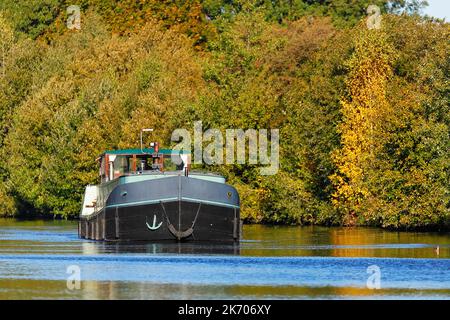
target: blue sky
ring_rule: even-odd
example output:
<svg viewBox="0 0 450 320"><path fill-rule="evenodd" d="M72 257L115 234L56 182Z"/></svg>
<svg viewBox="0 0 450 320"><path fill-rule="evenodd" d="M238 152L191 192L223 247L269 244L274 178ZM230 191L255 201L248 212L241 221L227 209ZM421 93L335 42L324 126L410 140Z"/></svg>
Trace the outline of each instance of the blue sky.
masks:
<svg viewBox="0 0 450 320"><path fill-rule="evenodd" d="M447 23L450 19L450 0L427 0L429 5L424 11L423 13L432 16L439 18L446 18Z"/></svg>

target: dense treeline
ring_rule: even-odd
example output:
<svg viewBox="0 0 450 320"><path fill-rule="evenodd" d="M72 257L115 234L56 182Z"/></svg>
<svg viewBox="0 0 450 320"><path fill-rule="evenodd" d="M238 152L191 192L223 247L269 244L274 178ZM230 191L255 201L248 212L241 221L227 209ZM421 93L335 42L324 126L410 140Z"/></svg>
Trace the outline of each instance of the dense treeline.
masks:
<svg viewBox="0 0 450 320"><path fill-rule="evenodd" d="M4 215L49 215L65 217L76 217L85 185L97 180L96 156L106 149L135 147L140 127L158 128L153 137L169 146L171 131L179 127L191 129L195 121L201 120L204 128L280 128L280 170L276 176L260 176L257 167L250 165L232 165L208 168L223 173L240 192L243 216L247 222L295 224L314 224L371 225L392 228L448 228L450 224L450 121L448 76L449 72L449 24L416 15L422 5L420 1L274 1L191 0L187 1L98 1L32 0L19 5L10 0L0 3L0 145L0 212ZM67 6L78 3L82 9L82 30L76 31L65 28ZM383 12L381 29L367 29L365 11L369 3L378 5Z"/></svg>

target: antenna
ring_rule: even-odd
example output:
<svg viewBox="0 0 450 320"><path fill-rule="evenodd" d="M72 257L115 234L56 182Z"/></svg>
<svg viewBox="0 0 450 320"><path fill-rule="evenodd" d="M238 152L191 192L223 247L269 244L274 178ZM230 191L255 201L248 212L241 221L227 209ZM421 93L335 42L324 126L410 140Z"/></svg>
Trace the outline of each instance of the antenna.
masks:
<svg viewBox="0 0 450 320"><path fill-rule="evenodd" d="M155 130L152 128L143 128L142 130L141 128L140 134L140 138L141 152L144 153L143 146L143 132L152 132Z"/></svg>

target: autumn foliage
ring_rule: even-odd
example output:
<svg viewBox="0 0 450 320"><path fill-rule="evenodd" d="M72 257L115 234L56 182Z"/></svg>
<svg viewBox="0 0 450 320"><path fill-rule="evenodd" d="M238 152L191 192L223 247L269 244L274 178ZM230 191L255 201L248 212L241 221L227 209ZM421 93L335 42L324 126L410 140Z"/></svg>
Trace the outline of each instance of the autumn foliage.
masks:
<svg viewBox="0 0 450 320"><path fill-rule="evenodd" d="M450 227L450 112L448 104L449 44L449 23L418 16L412 5L400 15L401 3L394 1L395 7L387 6L387 1L376 1L383 11L381 29L367 29L365 11L368 1L313 2L309 1L224 1L83 0L77 3L82 10L82 30L66 29L68 3L63 0L33 0L17 7L12 0L4 0L0 6L0 215L77 217L85 185L97 182L96 157L105 149L136 147L140 128L156 127L154 138L169 146L171 133L175 128L192 128L195 121L201 120L204 128L280 129L280 170L276 176L260 176L258 166L246 164L201 168L221 172L240 192L243 219L251 223L346 225L369 225L400 229L444 229Z"/></svg>

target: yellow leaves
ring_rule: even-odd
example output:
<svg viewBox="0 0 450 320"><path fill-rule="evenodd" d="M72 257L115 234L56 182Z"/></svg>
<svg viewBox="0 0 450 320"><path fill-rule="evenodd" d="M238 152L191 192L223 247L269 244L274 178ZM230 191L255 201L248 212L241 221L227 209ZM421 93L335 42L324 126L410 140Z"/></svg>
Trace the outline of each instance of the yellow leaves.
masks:
<svg viewBox="0 0 450 320"><path fill-rule="evenodd" d="M261 222L262 218L263 218L261 204L261 197L267 196L267 192L263 189L255 189L248 185L239 182L237 183L233 183L239 194L241 203L241 217L244 221L256 223Z"/></svg>
<svg viewBox="0 0 450 320"><path fill-rule="evenodd" d="M10 26L5 18L1 12L0 13L0 45L6 49L10 46L12 45L14 39L14 35L12 27Z"/></svg>
<svg viewBox="0 0 450 320"><path fill-rule="evenodd" d="M4 76L6 71L6 57L12 46L14 41L14 35L13 30L6 20L3 16L1 12L0 13L0 67L1 71L0 75Z"/></svg>
<svg viewBox="0 0 450 320"><path fill-rule="evenodd" d="M341 101L343 120L338 129L341 134L342 149L333 153L332 158L337 167L337 173L330 177L336 189L332 201L335 206L344 212L344 219L348 225L355 223L356 214L361 214L361 205L371 195L365 184L366 173L370 168L374 159L374 155L379 143L376 138L380 134L381 124L385 119L386 110L388 106L386 95L386 88L387 80L392 74L391 68L393 52L391 45L386 41L386 36L381 32L374 32L363 29L356 40L355 51L349 61L350 72L346 83L349 94L348 98Z"/></svg>

